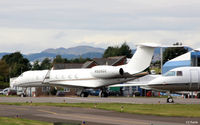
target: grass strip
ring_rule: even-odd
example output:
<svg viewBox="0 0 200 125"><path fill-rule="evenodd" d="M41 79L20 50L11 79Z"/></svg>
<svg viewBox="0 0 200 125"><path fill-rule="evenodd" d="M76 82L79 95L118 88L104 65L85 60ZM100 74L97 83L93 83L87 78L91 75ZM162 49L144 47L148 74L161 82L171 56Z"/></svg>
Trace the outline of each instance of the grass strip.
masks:
<svg viewBox="0 0 200 125"><path fill-rule="evenodd" d="M137 114L153 115L164 116L172 116L191 117L200 117L200 105L196 104L130 104L112 103L71 103L0 103L0 104L9 105L16 105L20 106L22 105L41 106L49 106L68 107L74 107L89 108L93 108L107 110L113 111L130 113Z"/></svg>
<svg viewBox="0 0 200 125"><path fill-rule="evenodd" d="M4 117L0 117L0 125L53 125L53 123L44 122L40 121L32 120L17 118L12 118Z"/></svg>

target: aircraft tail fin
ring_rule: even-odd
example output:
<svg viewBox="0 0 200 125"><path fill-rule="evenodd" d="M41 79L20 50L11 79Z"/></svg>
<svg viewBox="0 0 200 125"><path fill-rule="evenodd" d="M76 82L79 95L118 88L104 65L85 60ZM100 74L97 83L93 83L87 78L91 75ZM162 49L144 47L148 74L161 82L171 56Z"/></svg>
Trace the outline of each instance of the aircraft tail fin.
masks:
<svg viewBox="0 0 200 125"><path fill-rule="evenodd" d="M151 61L154 53L154 48L159 47L158 45L152 44L141 44L137 46L137 49L135 53L131 59L128 64L124 65L125 67L124 66L124 71L130 73L128 74L133 74L138 73L143 71L150 66Z"/></svg>

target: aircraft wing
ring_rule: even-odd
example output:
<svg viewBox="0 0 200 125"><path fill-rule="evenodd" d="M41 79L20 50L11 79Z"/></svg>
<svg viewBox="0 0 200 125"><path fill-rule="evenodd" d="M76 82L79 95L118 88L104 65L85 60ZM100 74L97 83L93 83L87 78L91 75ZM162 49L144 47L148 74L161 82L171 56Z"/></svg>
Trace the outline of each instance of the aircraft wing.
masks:
<svg viewBox="0 0 200 125"><path fill-rule="evenodd" d="M110 87L124 87L137 86L147 86L148 84L147 83L139 82L134 82L136 83L132 82L134 83L129 83L121 84L117 84L109 86Z"/></svg>
<svg viewBox="0 0 200 125"><path fill-rule="evenodd" d="M117 84L109 86L110 87L121 87L136 86L148 86L148 83L152 80L160 76L161 75L146 75L144 76L139 78L125 83L123 84Z"/></svg>

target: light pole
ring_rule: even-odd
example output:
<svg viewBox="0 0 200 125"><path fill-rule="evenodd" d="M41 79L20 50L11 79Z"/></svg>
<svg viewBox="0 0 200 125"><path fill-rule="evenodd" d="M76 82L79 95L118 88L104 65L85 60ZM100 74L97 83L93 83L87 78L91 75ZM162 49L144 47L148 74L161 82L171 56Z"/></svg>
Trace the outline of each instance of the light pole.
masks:
<svg viewBox="0 0 200 125"><path fill-rule="evenodd" d="M195 54L195 66L198 67L198 54L199 50L194 50Z"/></svg>
<svg viewBox="0 0 200 125"><path fill-rule="evenodd" d="M161 75L162 73L163 61L163 51L162 47L160 47L160 51L161 59Z"/></svg>

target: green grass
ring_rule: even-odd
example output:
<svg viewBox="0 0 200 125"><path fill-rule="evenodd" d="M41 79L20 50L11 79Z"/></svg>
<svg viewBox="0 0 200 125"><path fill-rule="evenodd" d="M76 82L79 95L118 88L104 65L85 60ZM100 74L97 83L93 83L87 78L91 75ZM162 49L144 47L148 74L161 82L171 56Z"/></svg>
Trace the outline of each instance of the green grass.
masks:
<svg viewBox="0 0 200 125"><path fill-rule="evenodd" d="M53 125L53 123L44 122L32 120L23 119L19 118L12 118L4 117L0 117L0 125Z"/></svg>
<svg viewBox="0 0 200 125"><path fill-rule="evenodd" d="M16 95L10 95L8 96L4 95L0 95L0 97L20 97Z"/></svg>
<svg viewBox="0 0 200 125"><path fill-rule="evenodd" d="M123 112L137 114L155 115L164 116L173 116L192 117L200 117L200 105L196 104L129 104L111 103L100 103L96 104L92 103L0 103L0 104L9 105L19 105L17 106L23 105L42 106L49 106L68 107L72 107L91 108L95 108L99 109L115 111L119 112ZM123 108L123 109L121 108L122 106Z"/></svg>

